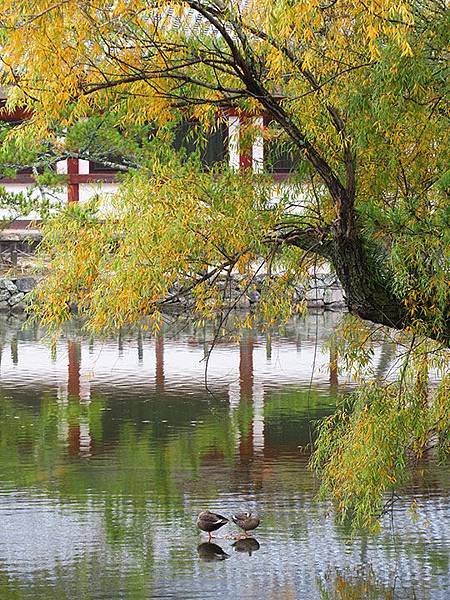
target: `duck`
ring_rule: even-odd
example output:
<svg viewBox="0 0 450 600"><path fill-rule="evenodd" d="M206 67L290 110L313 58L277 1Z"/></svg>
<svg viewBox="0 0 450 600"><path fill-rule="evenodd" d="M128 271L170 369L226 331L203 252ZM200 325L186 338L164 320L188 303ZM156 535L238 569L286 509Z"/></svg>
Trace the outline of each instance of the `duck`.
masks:
<svg viewBox="0 0 450 600"><path fill-rule="evenodd" d="M219 514L207 510L200 512L197 518L197 527L203 531L207 532L209 536L208 541L212 540L211 539L211 532L218 530L218 529L229 522L229 519Z"/></svg>
<svg viewBox="0 0 450 600"><path fill-rule="evenodd" d="M225 552L221 547L216 544L208 542L203 542L198 546L197 550L199 555L202 560L209 561L221 561L227 559L230 555Z"/></svg>
<svg viewBox="0 0 450 600"><path fill-rule="evenodd" d="M260 518L256 515L254 515L250 512L243 512L241 513L237 513L231 517L232 521L247 533L247 532L255 529L259 526L260 522Z"/></svg>

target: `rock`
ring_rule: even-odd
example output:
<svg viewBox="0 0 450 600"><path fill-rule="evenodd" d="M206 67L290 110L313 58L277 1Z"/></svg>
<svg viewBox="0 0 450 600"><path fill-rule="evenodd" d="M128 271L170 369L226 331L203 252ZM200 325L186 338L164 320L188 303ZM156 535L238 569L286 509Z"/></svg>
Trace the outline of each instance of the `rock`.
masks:
<svg viewBox="0 0 450 600"><path fill-rule="evenodd" d="M307 300L307 307L310 308L316 308L323 309L325 306L322 299L319 298L318 300Z"/></svg>
<svg viewBox="0 0 450 600"><path fill-rule="evenodd" d="M308 290L307 290L304 296L304 297L308 302L319 302L323 305L324 288L312 288Z"/></svg>
<svg viewBox="0 0 450 600"><path fill-rule="evenodd" d="M305 288L303 285L296 285L294 289L294 296L295 300L300 301L302 301L305 297L306 293L306 289Z"/></svg>
<svg viewBox="0 0 450 600"><path fill-rule="evenodd" d="M261 296L259 292L256 290L252 290L247 293L247 297L251 305L252 304L259 302Z"/></svg>
<svg viewBox="0 0 450 600"><path fill-rule="evenodd" d="M345 305L345 299L342 288L329 288L325 290L324 296L324 300L325 304L336 304Z"/></svg>
<svg viewBox="0 0 450 600"><path fill-rule="evenodd" d="M24 302L19 302L10 308L13 313L24 313L27 308L27 304Z"/></svg>
<svg viewBox="0 0 450 600"><path fill-rule="evenodd" d="M242 293L239 289L233 288L231 288L229 296L230 300L236 300L240 301L241 296L242 298Z"/></svg>
<svg viewBox="0 0 450 600"><path fill-rule="evenodd" d="M309 284L310 289L316 289L314 288L323 289L333 286L339 286L339 283L337 279L335 274L329 273L317 273L316 275L311 277Z"/></svg>
<svg viewBox="0 0 450 600"><path fill-rule="evenodd" d="M19 293L14 294L9 298L8 303L11 306L13 306L17 304L22 301L25 296L25 293L21 292L17 292Z"/></svg>
<svg viewBox="0 0 450 600"><path fill-rule="evenodd" d="M11 280L7 279L3 279L1 280L0 281L0 289L4 289L8 290L11 294L15 294L18 291L16 286Z"/></svg>
<svg viewBox="0 0 450 600"><path fill-rule="evenodd" d="M1 301L0 304L0 312L8 312L10 311L10 307L7 301Z"/></svg>
<svg viewBox="0 0 450 600"><path fill-rule="evenodd" d="M241 309L246 309L250 307L250 302L248 298L244 296L242 297L241 297L236 305L236 308Z"/></svg>
<svg viewBox="0 0 450 600"><path fill-rule="evenodd" d="M337 282L337 278L335 274L331 273L327 274L323 274L321 277L323 283L325 287L337 286L335 285L339 282Z"/></svg>
<svg viewBox="0 0 450 600"><path fill-rule="evenodd" d="M26 292L24 293L30 292L35 288L36 284L37 283L35 278L31 277L22 277L17 279L15 284L19 292Z"/></svg>
<svg viewBox="0 0 450 600"><path fill-rule="evenodd" d="M8 290L4 289L2 290L0 290L0 302L4 301L9 299L10 295L10 293Z"/></svg>
<svg viewBox="0 0 450 600"><path fill-rule="evenodd" d="M312 277L309 281L309 289L315 290L316 289L324 289L326 286L323 281L320 275L316 275L316 277Z"/></svg>

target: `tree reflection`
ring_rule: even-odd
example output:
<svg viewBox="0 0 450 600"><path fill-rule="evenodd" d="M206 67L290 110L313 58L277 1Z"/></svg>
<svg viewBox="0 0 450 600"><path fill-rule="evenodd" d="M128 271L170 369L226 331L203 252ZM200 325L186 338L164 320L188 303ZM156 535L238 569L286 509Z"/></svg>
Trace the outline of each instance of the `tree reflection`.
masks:
<svg viewBox="0 0 450 600"><path fill-rule="evenodd" d="M65 555L44 568L38 554L32 574L21 576L10 563L0 566L0 598L21 598L26 580L27 597L67 598L74 588L84 598L98 597L106 588L111 597L151 598L161 572L170 584L173 577L198 576L195 569L213 569L198 559L212 560L209 546L195 552L200 539L194 525L195 515L203 508L240 508L260 508L263 516L261 549L256 538L241 539L221 550L243 565L251 555L253 568L263 577L273 556L278 588L267 590L267 597L297 597L289 565L291 551L294 563L300 556L326 554L331 546L336 560L363 545L325 517L326 507L312 502L317 486L302 449L309 441L309 423L333 412L336 396L329 389L291 385L264 387L258 375L258 360L266 356L266 339L251 333L241 340L234 381L216 387L213 399L198 382L183 381L179 389L171 385L169 360L172 341L147 342L141 332L123 335L121 343L126 356L132 339L136 369L151 367L145 374L145 385L136 389L126 381L96 387L87 380L82 361L95 352L95 340L79 338L76 326L58 346L57 365L64 364L60 381L52 387L39 387L36 380L1 389L0 399L0 499L22 497L32 508L41 527L42 512L60 511L75 523L75 532L87 524L92 537L76 538ZM389 598L390 588L370 574L330 570L319 581L324 598ZM399 542L399 551L438 575L448 569L441 551L424 537L422 547L413 535ZM24 335L36 340L37 332L0 331L4 362L10 361L11 339L18 339L16 373L25 360L21 344ZM390 560L390 541L379 539L381 554L378 575ZM189 351L204 343L204 332L188 337ZM427 472L412 483L429 490L433 484ZM46 530L51 555L54 537L67 535L62 524L62 531ZM26 549L20 559L31 564L34 555ZM333 539L329 540L323 534L323 527L328 527ZM320 555L319 571L327 560ZM358 554L357 561L363 562L367 556ZM294 327L288 334L299 337ZM277 362L274 348L272 362Z"/></svg>
<svg viewBox="0 0 450 600"><path fill-rule="evenodd" d="M318 586L322 600L393 600L395 592L395 578L392 586L388 586L377 581L376 577L372 569L367 567L361 567L355 570L342 572L334 569L329 569L326 573L323 579L318 581ZM412 589L412 594L407 597L416 597Z"/></svg>

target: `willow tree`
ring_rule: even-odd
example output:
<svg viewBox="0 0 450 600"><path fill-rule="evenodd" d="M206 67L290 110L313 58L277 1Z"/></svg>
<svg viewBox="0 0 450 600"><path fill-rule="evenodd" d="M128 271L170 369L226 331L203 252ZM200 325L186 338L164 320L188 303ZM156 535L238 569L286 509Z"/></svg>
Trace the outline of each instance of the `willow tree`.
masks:
<svg viewBox="0 0 450 600"><path fill-rule="evenodd" d="M37 295L36 311L44 323L55 325L68 318L74 301L96 329L132 323L149 314L157 325L162 305L179 291L192 293L198 311L209 316L223 306L221 273L240 272L246 285L263 264L284 274L268 280L258 311L263 320L291 313L288 286L317 260L329 261L343 285L350 314L400 331L412 340L400 381L386 393L379 385L366 389L356 398L353 408L322 428L316 462L325 473L325 486L338 500L342 511L359 506L362 516L378 512L381 492L401 480L407 448L419 454L436 430L442 436L447 409L442 386L424 400L426 368L449 342L448 249L446 115L447 10L441 0L265 0L238 2L227 0L26 0L1 0L3 82L10 86L9 106L30 109L34 118L14 135L16 140L52 139L56 155L64 151L91 158L98 154L121 156L128 171L107 215L100 217L97 203L69 209L52 219L45 231L45 247L52 256L50 272ZM246 116L263 114L272 124L263 135L274 136L301 157L289 193L274 204L268 176L234 172L222 166L204 171L198 158L176 153L171 142L179 120L196 120L200 132L213 129L224 110L231 107ZM348 356L359 356L354 341L368 337L362 325L354 322L342 344ZM243 141L249 144L259 133L249 117ZM385 424L390 418L396 425L387 438ZM367 460L367 445L379 451ZM424 346L423 335L435 340Z"/></svg>

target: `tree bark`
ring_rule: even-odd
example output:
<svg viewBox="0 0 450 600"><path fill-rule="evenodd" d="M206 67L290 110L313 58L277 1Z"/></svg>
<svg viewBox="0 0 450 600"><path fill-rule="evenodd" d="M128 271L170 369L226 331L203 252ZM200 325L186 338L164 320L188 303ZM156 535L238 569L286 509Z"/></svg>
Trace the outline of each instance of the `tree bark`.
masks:
<svg viewBox="0 0 450 600"><path fill-rule="evenodd" d="M303 230L292 227L278 228L278 242L298 247L308 252L319 254L331 263L343 287L349 312L374 323L401 330L413 324L414 319L407 309L402 297L396 296L390 287L390 278L387 257L383 256L383 250L374 247L370 252L355 227L345 231L338 219L336 224L326 232L309 229ZM450 346L450 320L447 319L446 328L438 332L430 322L427 335L431 338L442 343L446 346ZM422 320L426 323L426 315ZM422 314L427 315L425 309Z"/></svg>
<svg viewBox="0 0 450 600"><path fill-rule="evenodd" d="M361 239L356 236L349 237L338 232L333 239L333 249L330 258L344 290L349 311L367 320L398 329L404 328L408 320L407 312L400 300L394 296L375 269L373 263L368 256Z"/></svg>

